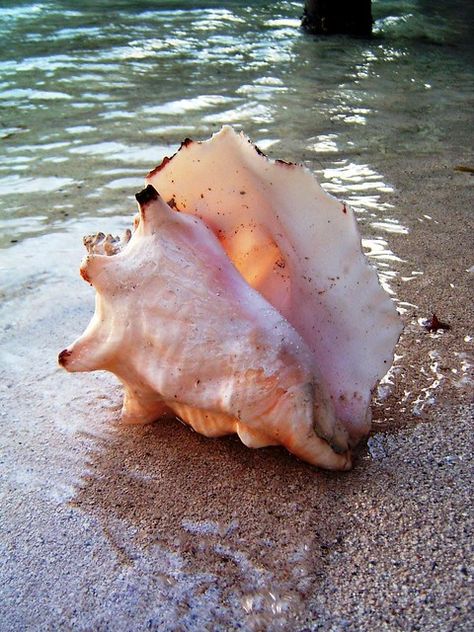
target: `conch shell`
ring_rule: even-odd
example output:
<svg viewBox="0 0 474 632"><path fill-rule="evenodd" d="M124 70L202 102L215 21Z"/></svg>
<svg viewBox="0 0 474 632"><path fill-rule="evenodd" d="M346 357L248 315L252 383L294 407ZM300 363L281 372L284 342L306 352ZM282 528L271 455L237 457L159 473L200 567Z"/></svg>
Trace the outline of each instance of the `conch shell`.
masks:
<svg viewBox="0 0 474 632"><path fill-rule="evenodd" d="M110 370L124 383L123 420L145 423L171 411L205 436L218 436L235 432L250 448L281 444L304 461L330 469L348 469L351 465L351 449L370 429L370 400L372 388L390 366L401 325L393 304L361 251L360 240L352 210L324 192L306 168L268 159L244 136L227 127L202 144L186 140L172 159L167 158L147 176L148 186L136 196L140 208L135 230L120 240L101 234L85 240L88 253L81 265L81 275L97 290L95 314L83 335L59 355L59 363L69 371Z"/></svg>

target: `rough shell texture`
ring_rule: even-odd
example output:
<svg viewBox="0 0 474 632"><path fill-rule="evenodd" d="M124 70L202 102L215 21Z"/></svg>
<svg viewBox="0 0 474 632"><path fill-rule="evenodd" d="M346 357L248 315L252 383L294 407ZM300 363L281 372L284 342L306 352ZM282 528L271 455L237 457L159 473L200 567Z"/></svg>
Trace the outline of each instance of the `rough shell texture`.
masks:
<svg viewBox="0 0 474 632"><path fill-rule="evenodd" d="M126 234L122 240L101 234L84 239L88 253L81 266L81 274L97 291L95 316L82 336L59 356L60 364L70 371L105 369L114 372L125 385L123 417L128 422L147 422L170 410L207 437L237 432L243 442L252 447L280 444L305 461L331 469L350 468L350 447L369 430L371 389L389 367L400 326L395 310L361 251L359 236L351 210L325 193L307 170L299 166L267 160L246 138L227 127L204 143L185 142L173 159L166 159L147 178L150 185L136 197L141 211L133 235Z"/></svg>

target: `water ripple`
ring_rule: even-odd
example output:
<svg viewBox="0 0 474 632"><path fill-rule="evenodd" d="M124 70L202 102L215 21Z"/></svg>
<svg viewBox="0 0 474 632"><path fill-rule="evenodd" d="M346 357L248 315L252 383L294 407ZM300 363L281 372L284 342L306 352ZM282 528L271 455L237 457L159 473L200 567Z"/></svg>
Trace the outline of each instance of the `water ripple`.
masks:
<svg viewBox="0 0 474 632"><path fill-rule="evenodd" d="M220 7L214 2L198 7L188 1L157 4L110 2L108 11L86 2L71 9L58 0L5 6L0 13L0 164L1 183L0 218L8 218L10 227L7 241L23 234L18 224L11 224L13 197L28 189L36 193L38 202L29 209L29 220L19 211L26 225L46 216L57 226L58 218L54 209L73 202L68 218L94 212L98 195L112 208L120 207L127 182L135 181L135 169L149 170L186 136L205 138L223 123L233 123L278 157L304 163L317 170L327 190L348 201L376 234L404 234L408 230L397 219L389 198L393 192L382 173L373 167L384 152L433 151L444 142L440 130L447 117L461 117L469 85L465 65L445 53L444 66L438 64L433 50L396 37L399 21L420 25L419 12L398 7L383 15L383 7L377 5L377 27L387 35L372 42L307 38L299 28L301 2L233 2ZM105 174L115 169L121 172L114 180ZM48 219L38 223L47 231ZM445 92L447 75L451 89ZM428 19L425 30L434 27Z"/></svg>

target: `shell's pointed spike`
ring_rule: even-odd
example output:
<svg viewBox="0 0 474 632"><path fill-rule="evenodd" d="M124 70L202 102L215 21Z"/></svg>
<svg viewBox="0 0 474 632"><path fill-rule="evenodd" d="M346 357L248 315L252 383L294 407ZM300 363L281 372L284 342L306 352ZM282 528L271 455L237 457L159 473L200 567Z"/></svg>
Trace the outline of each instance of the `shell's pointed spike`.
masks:
<svg viewBox="0 0 474 632"><path fill-rule="evenodd" d="M96 370L104 367L101 363L102 357L99 355L104 345L100 345L100 339L97 334L98 332L89 327L89 332L85 333L73 343L58 354L58 365L69 372L80 372Z"/></svg>
<svg viewBox="0 0 474 632"><path fill-rule="evenodd" d="M163 199L157 191L152 185L148 185L146 188L136 194L135 196L139 206L139 220L138 224L142 232L150 234L154 234L161 224L175 216L175 212L171 210L169 206Z"/></svg>
<svg viewBox="0 0 474 632"><path fill-rule="evenodd" d="M140 209L142 209L147 206L150 202L159 199L159 195L155 188L150 184L148 184L147 187L136 194L135 197L139 205Z"/></svg>
<svg viewBox="0 0 474 632"><path fill-rule="evenodd" d="M99 370L106 368L107 353L107 349L102 343L97 331L91 331L87 335L85 334L79 338L71 345L60 352L57 359L58 365L69 372L85 372Z"/></svg>

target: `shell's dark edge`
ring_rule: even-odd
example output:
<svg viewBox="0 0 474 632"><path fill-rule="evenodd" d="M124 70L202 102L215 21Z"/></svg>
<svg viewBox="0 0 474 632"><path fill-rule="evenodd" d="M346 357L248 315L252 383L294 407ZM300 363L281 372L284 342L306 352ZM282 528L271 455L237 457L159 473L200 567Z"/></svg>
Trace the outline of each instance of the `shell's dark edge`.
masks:
<svg viewBox="0 0 474 632"><path fill-rule="evenodd" d="M171 157L165 156L160 164L158 165L148 173L146 177L149 178L159 172L164 168L165 168L168 163L171 162L178 152L187 147L197 142L198 145L202 143L199 141L195 141L189 138L185 138L181 143L179 149Z"/></svg>
<svg viewBox="0 0 474 632"><path fill-rule="evenodd" d="M160 164L158 165L148 173L146 177L149 178L151 177L162 170L173 158L176 154L173 154L171 157L165 156Z"/></svg>
<svg viewBox="0 0 474 632"><path fill-rule="evenodd" d="M280 165L286 167L297 167L301 164L279 159L273 160L274 164ZM247 139L250 145L251 145L258 155L268 160L269 160L268 155L263 152L255 143L253 143L251 139Z"/></svg>
<svg viewBox="0 0 474 632"><path fill-rule="evenodd" d="M250 145L254 148L258 155L259 155L265 158L268 158L266 154L255 144L249 139L247 139Z"/></svg>
<svg viewBox="0 0 474 632"><path fill-rule="evenodd" d="M140 206L142 206L150 202L150 201L158 199L159 195L155 188L150 184L147 187L136 194L135 197Z"/></svg>

